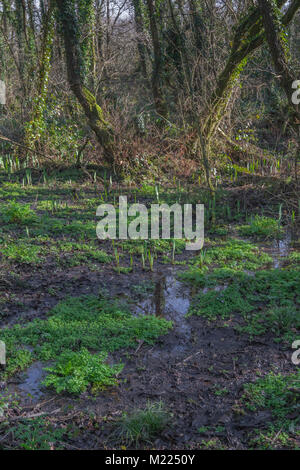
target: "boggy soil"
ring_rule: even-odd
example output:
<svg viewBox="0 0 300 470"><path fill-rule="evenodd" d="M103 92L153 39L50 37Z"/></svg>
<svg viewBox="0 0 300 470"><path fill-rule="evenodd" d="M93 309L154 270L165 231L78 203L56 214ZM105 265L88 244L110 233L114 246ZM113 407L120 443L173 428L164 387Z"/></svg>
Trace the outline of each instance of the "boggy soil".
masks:
<svg viewBox="0 0 300 470"><path fill-rule="evenodd" d="M105 264L95 270L84 264L67 268L56 265L51 258L42 267L34 268L27 265L15 265L13 271L2 274L1 289L8 301L2 304L1 328L9 327L17 323L25 324L36 318L45 318L50 309L67 296L75 297L88 294L98 295L102 290L110 297L127 303L134 315L151 314L163 317L173 322L173 328L165 335L160 336L152 346L138 340L135 349L117 351L109 354L108 361L112 363L123 361L124 367L118 378L118 385L104 389L95 395L89 389L76 397L66 393L60 394L41 385L48 363L35 362L26 370L0 382L3 403L6 399L10 403L0 418L0 447L7 449L24 447L25 437L15 432L18 427L36 419L45 420L54 429L62 429L66 432L61 438L48 442L50 448L87 449L153 448L158 449L248 449L254 447L253 438L265 429L266 423L272 422L272 410L264 408L251 411L245 407L242 400L245 384L253 382L272 371L286 375L296 372L297 368L291 361L291 345L274 341L274 333L253 337L238 331L239 317L231 318L225 322L220 320L210 321L199 316L186 316L194 295L200 290L178 279L178 273L187 267L157 262L153 272L142 269L141 264L135 263L131 274L117 273L112 264ZM116 431L118 422L123 414L144 408L151 402L163 402L171 417L169 424L150 441L127 442ZM291 237L289 233L281 242L260 244L261 249L272 256L275 268L282 268L290 250ZM280 439L280 428L273 437L265 437L263 448L294 448L300 446L300 435L295 433L291 442ZM175 259L183 263L193 256L184 252ZM132 288L139 285L150 287L138 290ZM39 448L39 444L31 443L32 448Z"/></svg>

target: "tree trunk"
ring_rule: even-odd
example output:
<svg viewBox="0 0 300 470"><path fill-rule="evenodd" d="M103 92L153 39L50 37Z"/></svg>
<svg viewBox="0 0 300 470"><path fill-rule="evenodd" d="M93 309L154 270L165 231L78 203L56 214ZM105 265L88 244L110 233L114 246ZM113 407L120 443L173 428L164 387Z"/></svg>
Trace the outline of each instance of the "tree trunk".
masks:
<svg viewBox="0 0 300 470"><path fill-rule="evenodd" d="M162 116L163 118L167 118L168 114L168 110L163 94L161 85L162 79L162 75L163 61L156 18L155 6L154 5L153 0L147 0L148 11L149 11L150 28L152 39L154 56L154 60L152 76L152 88L155 106L158 115Z"/></svg>
<svg viewBox="0 0 300 470"><path fill-rule="evenodd" d="M135 27L137 36L137 46L139 54L140 60L140 69L142 73L144 79L147 79L146 53L146 48L142 38L144 31L143 19L141 7L141 0L132 0L133 5L134 9Z"/></svg>
<svg viewBox="0 0 300 470"><path fill-rule="evenodd" d="M82 72L82 62L79 38L79 30L78 23L72 1L68 0L57 0L57 4L58 8L65 48L67 71L68 81L71 89L81 105L83 109L90 126L95 133L97 139L103 150L105 161L111 165L114 163L114 133L109 123L104 118L102 109L98 104L95 97L87 88L83 83Z"/></svg>

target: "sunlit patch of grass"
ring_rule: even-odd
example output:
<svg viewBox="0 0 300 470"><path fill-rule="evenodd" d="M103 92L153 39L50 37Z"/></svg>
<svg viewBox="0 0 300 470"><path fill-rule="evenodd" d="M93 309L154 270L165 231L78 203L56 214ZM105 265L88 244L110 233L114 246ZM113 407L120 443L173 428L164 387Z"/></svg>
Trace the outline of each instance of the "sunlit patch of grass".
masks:
<svg viewBox="0 0 300 470"><path fill-rule="evenodd" d="M239 227L239 232L244 236L252 236L261 239L279 238L283 236L284 232L283 228L279 224L278 220L268 217L256 215L251 221L248 225L244 225Z"/></svg>
<svg viewBox="0 0 300 470"><path fill-rule="evenodd" d="M191 261L192 266L191 266L190 270L182 274L182 278L187 280L194 281L201 280L202 272L204 267L210 266L227 269L237 270L255 270L263 267L272 262L272 258L267 254L259 250L257 246L241 240L235 239L231 239L222 243L218 246L213 246L206 249L204 253L194 257ZM200 274L198 271L200 268Z"/></svg>
<svg viewBox="0 0 300 470"><path fill-rule="evenodd" d="M9 243L5 245L1 248L2 255L9 260L22 264L40 264L42 260L40 256L41 247L33 245L29 243L21 242L19 243Z"/></svg>
<svg viewBox="0 0 300 470"><path fill-rule="evenodd" d="M117 425L117 429L116 433L122 442L129 444L141 442L146 442L150 443L171 421L171 415L165 408L164 404L161 401L157 403L148 403L144 409L140 409L133 411L130 413L124 413Z"/></svg>

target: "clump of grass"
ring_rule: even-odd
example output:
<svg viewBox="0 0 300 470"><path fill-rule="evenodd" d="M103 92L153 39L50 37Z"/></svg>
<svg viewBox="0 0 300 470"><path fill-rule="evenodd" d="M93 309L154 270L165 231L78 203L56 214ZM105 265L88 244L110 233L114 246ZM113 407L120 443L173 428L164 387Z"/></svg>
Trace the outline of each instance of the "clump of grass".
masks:
<svg viewBox="0 0 300 470"><path fill-rule="evenodd" d="M83 348L79 352L67 351L61 354L58 359L55 367L45 369L50 373L43 382L43 385L54 388L57 393L66 392L73 394L78 394L84 392L90 384L94 392L105 387L117 384L116 376L123 368L122 364L112 366L105 363L107 356L105 353L91 355L87 349Z"/></svg>
<svg viewBox="0 0 300 470"><path fill-rule="evenodd" d="M239 232L244 236L252 236L260 239L275 238L279 238L283 236L284 232L283 228L280 225L277 220L269 217L261 216L257 215L251 220L250 224L239 227Z"/></svg>
<svg viewBox="0 0 300 470"><path fill-rule="evenodd" d="M173 247L174 243L173 239L156 239L152 240L148 240L147 245L151 251L151 252L159 254L165 254L169 252L173 252ZM118 244L124 252L127 252L131 254L136 254L145 255L145 241L138 239L132 239ZM175 253L182 253L185 248L185 240L176 239L175 249Z"/></svg>
<svg viewBox="0 0 300 470"><path fill-rule="evenodd" d="M212 290L204 294L199 295L192 306L189 311L189 315L195 315L202 316L212 321L219 319L226 319L230 317L230 315L241 312L245 314L251 312L254 308L244 297L241 293L238 285L234 284L219 292L219 291Z"/></svg>
<svg viewBox="0 0 300 470"><path fill-rule="evenodd" d="M247 320L247 326L237 327L238 330L244 332L249 333L251 337L264 334L270 332L274 334L276 341L284 340L290 343L293 341L295 335L294 330L300 330L300 318L299 309L295 306L289 304L285 306L280 307L276 306L252 315Z"/></svg>
<svg viewBox="0 0 300 470"><path fill-rule="evenodd" d="M114 271L115 271L119 274L130 274L128 273L132 272L132 267L128 267L118 266L117 267L113 267Z"/></svg>
<svg viewBox="0 0 300 470"><path fill-rule="evenodd" d="M124 413L118 424L117 434L122 440L128 444L143 442L149 442L159 434L167 425L170 421L171 417L165 408L163 403L161 401L157 403L148 403L145 409L136 410L128 414Z"/></svg>

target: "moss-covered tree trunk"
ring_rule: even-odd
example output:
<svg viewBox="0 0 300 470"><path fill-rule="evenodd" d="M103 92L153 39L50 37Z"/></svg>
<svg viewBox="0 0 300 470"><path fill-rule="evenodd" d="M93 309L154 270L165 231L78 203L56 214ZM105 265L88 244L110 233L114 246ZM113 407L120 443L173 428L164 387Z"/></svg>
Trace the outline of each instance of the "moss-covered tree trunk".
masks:
<svg viewBox="0 0 300 470"><path fill-rule="evenodd" d="M111 165L114 163L114 155L115 151L114 144L114 134L111 126L107 120L105 120L102 109L98 104L95 97L84 84L83 75L83 70L82 57L79 36L79 29L75 6L75 2L71 0L57 0L57 4L62 33L64 40L67 71L68 81L71 89L81 105L90 126L95 133L98 141L102 148L105 161Z"/></svg>

